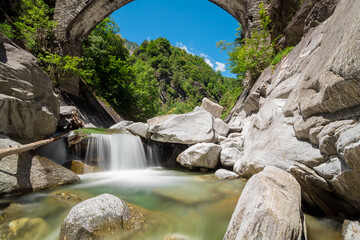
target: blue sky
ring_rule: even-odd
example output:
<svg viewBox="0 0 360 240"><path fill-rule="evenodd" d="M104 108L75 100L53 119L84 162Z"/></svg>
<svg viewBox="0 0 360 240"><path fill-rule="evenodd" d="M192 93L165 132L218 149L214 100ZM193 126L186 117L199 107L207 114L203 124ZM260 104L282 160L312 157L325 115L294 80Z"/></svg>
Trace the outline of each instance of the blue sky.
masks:
<svg viewBox="0 0 360 240"><path fill-rule="evenodd" d="M222 52L216 47L216 43L221 40L233 41L236 37L237 22L232 16L222 9L214 4L206 0L135 0L116 11L111 15L120 28L120 33L123 37L140 45L146 39L150 40L160 37L168 38L172 45L185 49L190 53L204 57L205 61L216 70L221 70L224 76L237 77L227 70L224 64L227 64L228 56L226 52Z"/></svg>

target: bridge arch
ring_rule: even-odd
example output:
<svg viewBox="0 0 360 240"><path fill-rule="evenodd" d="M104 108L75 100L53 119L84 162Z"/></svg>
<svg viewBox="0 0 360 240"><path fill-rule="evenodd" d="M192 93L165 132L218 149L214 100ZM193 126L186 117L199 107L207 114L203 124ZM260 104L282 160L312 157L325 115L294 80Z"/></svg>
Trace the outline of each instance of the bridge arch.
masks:
<svg viewBox="0 0 360 240"><path fill-rule="evenodd" d="M59 43L62 54L67 55L80 56L82 43L94 28L104 19L113 12L122 7L134 1L135 0L56 0L54 18L58 23L55 35ZM247 33L248 28L246 10L246 4L247 0L207 0L217 5L226 11L242 24L243 28L243 33Z"/></svg>

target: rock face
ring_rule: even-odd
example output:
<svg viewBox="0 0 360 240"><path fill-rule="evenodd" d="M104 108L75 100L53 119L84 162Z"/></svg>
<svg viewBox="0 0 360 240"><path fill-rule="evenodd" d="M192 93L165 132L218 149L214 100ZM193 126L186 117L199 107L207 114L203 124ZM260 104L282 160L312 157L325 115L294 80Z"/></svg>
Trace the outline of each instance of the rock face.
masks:
<svg viewBox="0 0 360 240"><path fill-rule="evenodd" d="M32 55L14 44L0 33L0 117L0 132L24 143L29 142L43 138L55 132L58 123L59 113L59 105L57 97L54 93L52 86L52 82L47 75L38 64L36 58Z"/></svg>
<svg viewBox="0 0 360 240"><path fill-rule="evenodd" d="M151 133L149 131L149 125L147 123L143 123L139 122L130 125L126 127L126 131L127 130L134 134L142 137L146 139L149 139L151 135Z"/></svg>
<svg viewBox="0 0 360 240"><path fill-rule="evenodd" d="M301 191L300 186L292 175L276 167L267 167L260 173L255 175L247 182L238 202L223 240L232 239L240 240L245 239L284 239L301 240L306 238L304 219L301 209Z"/></svg>
<svg viewBox="0 0 360 240"><path fill-rule="evenodd" d="M195 167L212 168L213 168L218 164L219 160L219 156L221 151L221 147L218 145L211 143L199 143L192 146L180 154L179 155L176 160L178 162L183 166L191 168Z"/></svg>
<svg viewBox="0 0 360 240"><path fill-rule="evenodd" d="M203 110L192 112L184 114L174 115L164 121L159 121L161 122L150 126L149 130L152 134L151 139L155 141L171 143L190 144L194 144L204 142L210 142L214 137L213 122L213 118L211 114Z"/></svg>
<svg viewBox="0 0 360 240"><path fill-rule="evenodd" d="M135 217L132 209L122 200L110 194L103 194L82 202L72 208L66 217L61 227L59 239L64 240L99 239L103 239L110 236L118 236L117 234L126 231L138 230L142 225L141 221L139 221L140 216L139 215Z"/></svg>
<svg viewBox="0 0 360 240"><path fill-rule="evenodd" d="M20 155L12 155L3 158L0 162L0 196L8 194L21 193L49 189L76 182L80 180L78 176L69 170L57 164L46 158L38 156L35 156L27 152ZM10 146L16 146L20 144L0 134L0 149L8 148Z"/></svg>
<svg viewBox="0 0 360 240"><path fill-rule="evenodd" d="M229 126L238 126L242 129L241 134L238 138L243 140L243 157L234 165L234 170L238 173L249 177L259 172L266 166L272 165L280 168L292 174L302 186L302 198L307 207L333 217L343 218L360 215L360 180L359 163L360 144L358 119L360 115L360 26L357 22L360 18L359 1L341 0L331 17L314 29L310 29L300 42L284 60L273 69L267 68L252 87L244 91L238 102L229 122Z"/></svg>

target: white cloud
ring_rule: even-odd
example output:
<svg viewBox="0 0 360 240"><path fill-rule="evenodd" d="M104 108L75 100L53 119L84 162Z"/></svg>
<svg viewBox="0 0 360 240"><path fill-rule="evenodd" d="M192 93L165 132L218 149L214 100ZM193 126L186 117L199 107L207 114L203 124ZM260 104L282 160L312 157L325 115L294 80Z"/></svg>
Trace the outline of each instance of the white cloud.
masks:
<svg viewBox="0 0 360 240"><path fill-rule="evenodd" d="M193 53L188 50L187 46L180 42L177 42L176 45L178 47L181 49L185 50L188 54L195 55Z"/></svg>
<svg viewBox="0 0 360 240"><path fill-rule="evenodd" d="M205 62L212 68L214 67L214 64L209 56L203 53L201 53L200 56L204 58Z"/></svg>
<svg viewBox="0 0 360 240"><path fill-rule="evenodd" d="M224 63L218 62L216 60L215 64L216 64L215 70L217 71L221 71L222 72L226 71L226 68Z"/></svg>

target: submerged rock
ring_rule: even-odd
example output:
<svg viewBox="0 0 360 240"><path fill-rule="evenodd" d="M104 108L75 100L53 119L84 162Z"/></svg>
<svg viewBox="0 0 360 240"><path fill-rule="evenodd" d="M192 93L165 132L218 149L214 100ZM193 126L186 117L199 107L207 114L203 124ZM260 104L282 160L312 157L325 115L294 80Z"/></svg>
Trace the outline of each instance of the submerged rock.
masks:
<svg viewBox="0 0 360 240"><path fill-rule="evenodd" d="M152 134L151 139L155 141L171 143L190 144L194 144L204 142L208 142L212 141L214 137L213 122L213 118L211 114L203 110L193 112L171 116L165 120L155 124L151 125L149 130Z"/></svg>
<svg viewBox="0 0 360 240"><path fill-rule="evenodd" d="M54 188L79 181L80 179L76 174L44 157L36 156L28 152L26 152L19 155L15 154L1 159L0 164L0 196L15 193L22 193ZM16 146L20 144L2 135L0 135L0 149L4 149L10 146Z"/></svg>
<svg viewBox="0 0 360 240"><path fill-rule="evenodd" d="M233 179L241 177L236 173L225 169L219 169L215 172L215 176L220 179Z"/></svg>
<svg viewBox="0 0 360 240"><path fill-rule="evenodd" d="M47 224L43 219L39 218L22 218L11 221L9 224L9 228L13 236L17 239L41 239L44 232L49 231L49 228Z"/></svg>
<svg viewBox="0 0 360 240"><path fill-rule="evenodd" d="M213 143L199 143L192 146L180 154L179 155L176 160L178 162L183 166L190 168L199 167L209 168L213 168L218 164L219 160L219 156L222 148L220 146Z"/></svg>
<svg viewBox="0 0 360 240"><path fill-rule="evenodd" d="M75 160L71 161L71 171L75 173L76 174L82 174L98 172L104 171L104 170L97 166L94 166L88 165L83 162L79 160Z"/></svg>
<svg viewBox="0 0 360 240"><path fill-rule="evenodd" d="M231 219L223 240L234 239L240 240L245 239L284 239L299 240L306 239L306 229L303 214L301 210L301 190L300 186L294 177L290 174L278 168L269 166L262 171L249 179L241 195Z"/></svg>
<svg viewBox="0 0 360 240"><path fill-rule="evenodd" d="M59 104L58 99L53 90L52 82L48 76L41 68L33 55L17 46L3 35L0 32L0 77L1 81L0 88L0 133L10 136L16 140L26 143L43 138L55 132L58 123L59 113Z"/></svg>
<svg viewBox="0 0 360 240"><path fill-rule="evenodd" d="M108 194L103 194L84 201L73 207L65 219L61 227L59 240L103 239L112 236L121 239L119 236L122 232L139 230L143 225L144 221L142 212L138 209L136 209L115 196Z"/></svg>

